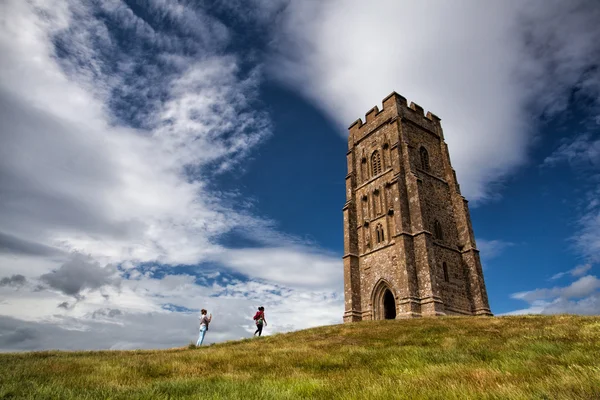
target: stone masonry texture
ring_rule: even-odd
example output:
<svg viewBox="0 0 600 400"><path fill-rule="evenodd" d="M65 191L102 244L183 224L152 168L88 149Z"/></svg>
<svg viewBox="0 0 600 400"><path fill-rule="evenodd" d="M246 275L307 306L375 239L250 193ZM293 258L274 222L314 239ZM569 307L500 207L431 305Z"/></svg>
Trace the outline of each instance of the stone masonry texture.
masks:
<svg viewBox="0 0 600 400"><path fill-rule="evenodd" d="M462 196L450 159L439 118L413 103L408 106L405 98L394 92L384 99L382 111L375 107L366 113L365 123L360 118L349 127L346 186L346 202L343 208L344 236L344 279L345 305L344 322L376 319L450 315L491 315L479 254L477 250L466 199Z"/></svg>

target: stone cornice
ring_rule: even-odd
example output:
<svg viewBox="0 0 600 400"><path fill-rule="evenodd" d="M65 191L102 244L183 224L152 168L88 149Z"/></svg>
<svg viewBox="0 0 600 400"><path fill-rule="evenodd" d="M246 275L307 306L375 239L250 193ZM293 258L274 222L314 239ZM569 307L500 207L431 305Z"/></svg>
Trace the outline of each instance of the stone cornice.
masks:
<svg viewBox="0 0 600 400"><path fill-rule="evenodd" d="M462 252L456 248L454 248L448 245L435 240L433 241L434 245L435 245L449 250L461 254Z"/></svg>
<svg viewBox="0 0 600 400"><path fill-rule="evenodd" d="M387 170L378 175L373 177L359 185L354 189L355 192L361 188L386 175L390 172L394 170L393 169L392 167L389 167Z"/></svg>
<svg viewBox="0 0 600 400"><path fill-rule="evenodd" d="M360 257L363 257L371 254L376 252L394 245L395 243L395 241L390 241L389 243L371 250L362 254L360 254Z"/></svg>
<svg viewBox="0 0 600 400"><path fill-rule="evenodd" d="M422 234L432 235L431 232L430 232L426 230L422 230L415 233L412 233L404 231L398 233L392 236L392 237L407 236L414 237L418 236Z"/></svg>
<svg viewBox="0 0 600 400"><path fill-rule="evenodd" d="M448 185L448 182L444 179L435 175L434 175L427 171L421 169L417 167L415 167L417 171L424 174L441 182L445 184L446 185Z"/></svg>
<svg viewBox="0 0 600 400"><path fill-rule="evenodd" d="M459 252L462 254L464 254L469 252L472 251L479 253L481 252L476 248L474 247L470 247L470 248L462 250L462 251Z"/></svg>

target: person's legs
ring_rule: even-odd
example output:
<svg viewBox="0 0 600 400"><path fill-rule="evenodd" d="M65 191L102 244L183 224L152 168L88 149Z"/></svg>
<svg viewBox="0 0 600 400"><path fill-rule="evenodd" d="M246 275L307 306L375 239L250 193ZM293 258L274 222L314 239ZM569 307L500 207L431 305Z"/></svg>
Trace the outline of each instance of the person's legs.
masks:
<svg viewBox="0 0 600 400"><path fill-rule="evenodd" d="M205 335L206 330L203 326L201 329L200 327L199 337L196 346L201 346L203 342Z"/></svg>
<svg viewBox="0 0 600 400"><path fill-rule="evenodd" d="M257 328L258 336L261 336L262 332L263 326L264 325L261 324L257 325Z"/></svg>

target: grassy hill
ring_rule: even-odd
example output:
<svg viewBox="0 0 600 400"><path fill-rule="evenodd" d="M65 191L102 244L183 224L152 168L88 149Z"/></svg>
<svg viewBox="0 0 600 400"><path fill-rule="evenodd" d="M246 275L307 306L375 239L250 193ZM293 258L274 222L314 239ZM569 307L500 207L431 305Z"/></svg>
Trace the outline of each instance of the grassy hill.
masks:
<svg viewBox="0 0 600 400"><path fill-rule="evenodd" d="M450 317L446 318L367 322L324 327L254 339L223 343L196 349L186 348L156 351L50 352L0 355L0 398L121 399L157 399L178 398L201 399L334 399L560 399L600 399L600 317L554 316L528 316L522 317L477 318Z"/></svg>

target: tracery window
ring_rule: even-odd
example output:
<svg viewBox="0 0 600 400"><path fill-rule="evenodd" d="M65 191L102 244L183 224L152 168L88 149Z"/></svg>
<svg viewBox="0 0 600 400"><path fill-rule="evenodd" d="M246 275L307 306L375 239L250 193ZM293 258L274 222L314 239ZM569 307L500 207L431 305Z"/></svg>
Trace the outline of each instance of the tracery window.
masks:
<svg viewBox="0 0 600 400"><path fill-rule="evenodd" d="M439 240L443 240L443 232L441 223L437 220L435 220L434 225L434 238Z"/></svg>
<svg viewBox="0 0 600 400"><path fill-rule="evenodd" d="M420 154L421 166L423 170L428 171L429 171L430 167L429 162L429 158L428 151L424 148L426 147L421 147L420 150Z"/></svg>
<svg viewBox="0 0 600 400"><path fill-rule="evenodd" d="M380 195L379 189L375 189L373 192L373 196L374 210L374 214L377 216L382 214L381 196Z"/></svg>
<svg viewBox="0 0 600 400"><path fill-rule="evenodd" d="M446 262L443 262L443 268L444 280L445 282L449 282L449 277L448 268Z"/></svg>
<svg viewBox="0 0 600 400"><path fill-rule="evenodd" d="M368 179L368 174L367 161L366 157L362 157L360 166L360 170L361 176L360 175L361 182Z"/></svg>
<svg viewBox="0 0 600 400"><path fill-rule="evenodd" d="M372 169L373 176L375 176L381 173L382 169L381 161L381 157L379 151L375 151L372 155L371 157Z"/></svg>
<svg viewBox="0 0 600 400"><path fill-rule="evenodd" d="M385 239L383 227L380 223L376 227L377 244L378 243L380 243L384 241Z"/></svg>

